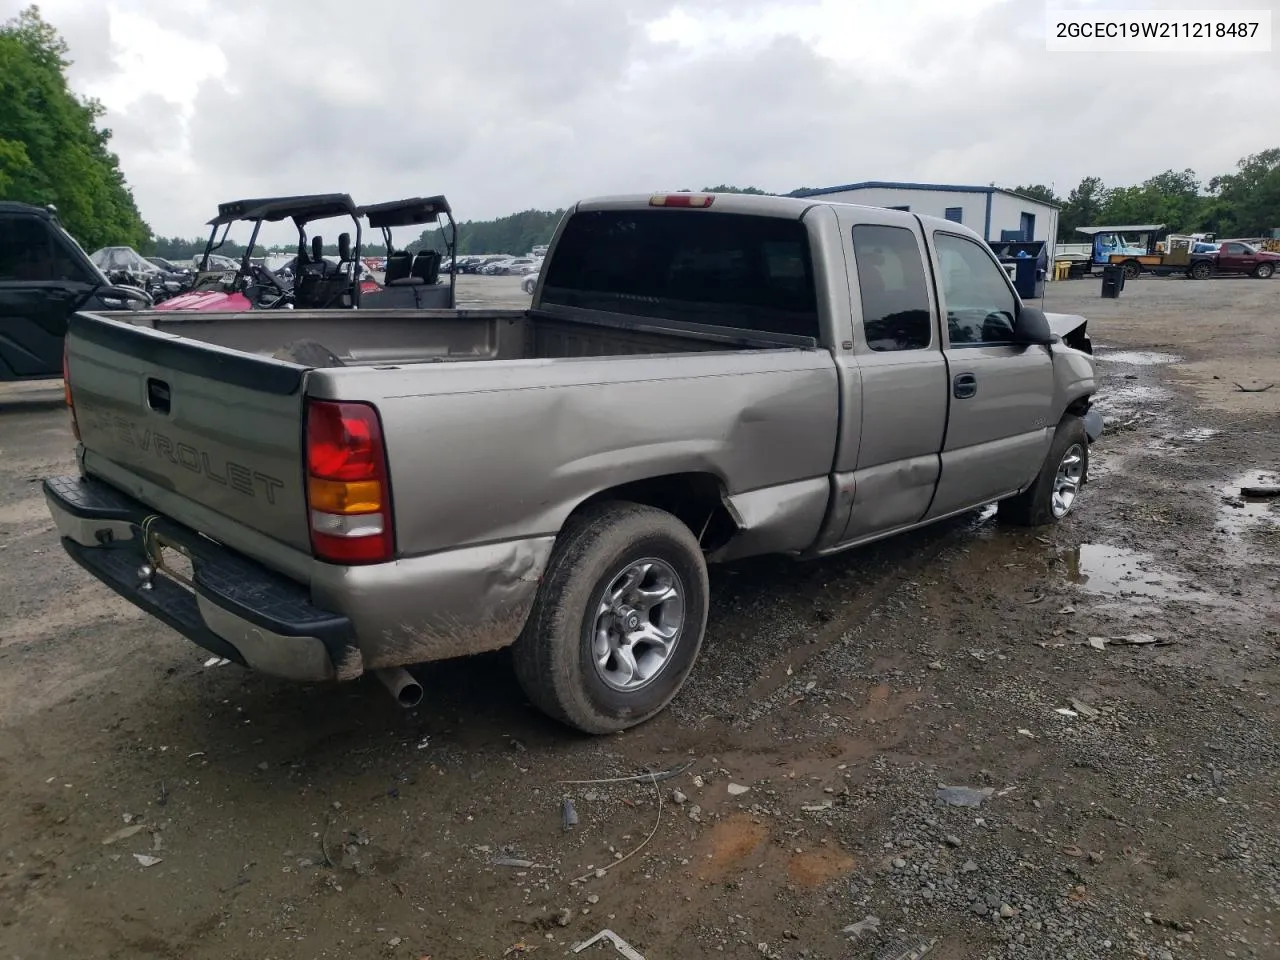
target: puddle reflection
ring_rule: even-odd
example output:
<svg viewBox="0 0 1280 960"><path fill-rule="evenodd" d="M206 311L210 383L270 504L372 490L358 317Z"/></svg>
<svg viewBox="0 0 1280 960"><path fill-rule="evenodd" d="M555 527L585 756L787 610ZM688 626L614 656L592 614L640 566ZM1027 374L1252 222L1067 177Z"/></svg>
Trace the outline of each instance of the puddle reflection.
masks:
<svg viewBox="0 0 1280 960"><path fill-rule="evenodd" d="M1133 594L1162 599L1196 599L1199 592L1185 583L1184 579L1172 573L1152 568L1155 562L1151 556L1132 549L1104 544L1089 543L1061 551L1059 555L1064 562L1066 580L1088 592L1102 594Z"/></svg>
<svg viewBox="0 0 1280 960"><path fill-rule="evenodd" d="M1219 490L1218 527L1230 535L1234 540L1241 541L1259 531L1280 531L1280 498L1270 497L1246 497L1241 494L1241 487L1263 487L1280 485L1280 471L1253 470L1238 476ZM1250 551L1249 559L1258 560Z"/></svg>
<svg viewBox="0 0 1280 960"><path fill-rule="evenodd" d="M1182 357L1171 354L1148 351L1116 351L1098 354L1098 359L1102 361L1133 366L1148 366L1174 364L1182 362Z"/></svg>

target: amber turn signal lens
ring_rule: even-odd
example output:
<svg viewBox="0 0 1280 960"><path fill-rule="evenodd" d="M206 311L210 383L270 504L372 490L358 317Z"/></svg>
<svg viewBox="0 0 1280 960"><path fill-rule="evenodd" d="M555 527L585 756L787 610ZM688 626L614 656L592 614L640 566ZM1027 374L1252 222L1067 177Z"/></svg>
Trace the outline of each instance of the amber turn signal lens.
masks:
<svg viewBox="0 0 1280 960"><path fill-rule="evenodd" d="M377 481L354 481L348 482L313 478L308 478L308 496L310 507L320 512L346 515L378 512L383 508L381 483Z"/></svg>

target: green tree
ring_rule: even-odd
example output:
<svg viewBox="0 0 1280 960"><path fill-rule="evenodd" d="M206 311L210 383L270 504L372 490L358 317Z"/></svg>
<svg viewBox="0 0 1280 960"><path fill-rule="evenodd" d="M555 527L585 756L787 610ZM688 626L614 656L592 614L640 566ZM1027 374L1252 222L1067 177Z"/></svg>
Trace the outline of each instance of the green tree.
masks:
<svg viewBox="0 0 1280 960"><path fill-rule="evenodd" d="M66 77L68 46L53 27L42 19L38 6L32 5L0 26L0 160L0 197L39 204L56 204L63 224L89 251L108 244L127 244L143 250L150 246L150 230L141 217L119 166L118 157L108 149L111 132L98 126L104 111L99 102L80 98L71 92Z"/></svg>
<svg viewBox="0 0 1280 960"><path fill-rule="evenodd" d="M563 214L564 210L546 211L530 209L490 221L464 221L458 225L458 254L506 253L513 255L524 255L534 246L549 242ZM439 229L434 227L424 231L417 240L409 244L407 249L415 251L424 247L443 249L443 237Z"/></svg>
<svg viewBox="0 0 1280 960"><path fill-rule="evenodd" d="M1198 229L1205 207L1205 200L1202 193L1200 180L1193 170L1187 169L1180 171L1169 169L1146 180L1142 185L1143 192L1150 198L1150 209L1154 222L1166 223L1173 229L1184 231Z"/></svg>
<svg viewBox="0 0 1280 960"><path fill-rule="evenodd" d="M1040 184L1014 187L1012 191L1023 196L1038 200L1061 207L1063 203L1062 199L1057 196L1051 187Z"/></svg>
<svg viewBox="0 0 1280 960"><path fill-rule="evenodd" d="M1236 172L1215 177L1210 180L1209 189L1212 199L1208 207L1209 217L1216 221L1213 225L1219 232L1247 236L1269 233L1280 226L1280 148L1272 148L1240 159Z"/></svg>
<svg viewBox="0 0 1280 960"><path fill-rule="evenodd" d="M1067 243L1084 241L1084 236L1075 232L1077 227L1101 225L1099 218L1107 195L1107 190L1101 179L1096 177L1085 177L1069 193L1059 214L1058 241Z"/></svg>
<svg viewBox="0 0 1280 960"><path fill-rule="evenodd" d="M1121 225L1142 224L1151 222L1154 216L1155 198L1138 185L1108 189L1099 214L1099 225Z"/></svg>

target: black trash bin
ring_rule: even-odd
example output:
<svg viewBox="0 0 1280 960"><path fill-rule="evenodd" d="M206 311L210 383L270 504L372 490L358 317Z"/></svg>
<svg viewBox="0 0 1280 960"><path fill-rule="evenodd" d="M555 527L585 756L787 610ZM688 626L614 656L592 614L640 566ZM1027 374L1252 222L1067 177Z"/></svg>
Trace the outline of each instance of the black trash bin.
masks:
<svg viewBox="0 0 1280 960"><path fill-rule="evenodd" d="M1101 297L1114 299L1119 297L1125 282L1124 269L1122 265L1110 264L1103 267L1102 274Z"/></svg>

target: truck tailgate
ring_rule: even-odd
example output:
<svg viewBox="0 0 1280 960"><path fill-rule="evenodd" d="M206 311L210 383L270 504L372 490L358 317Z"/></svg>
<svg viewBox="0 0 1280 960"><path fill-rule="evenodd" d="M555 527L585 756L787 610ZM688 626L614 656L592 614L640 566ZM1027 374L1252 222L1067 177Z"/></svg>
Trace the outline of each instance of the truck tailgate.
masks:
<svg viewBox="0 0 1280 960"><path fill-rule="evenodd" d="M120 485L121 475L129 481L129 493L147 504L149 486L169 493L169 503L186 501L225 516L229 521L302 551L310 551L303 474L303 366L235 351L92 314L77 314L71 321L67 338L67 362L76 418L85 451L85 469Z"/></svg>

